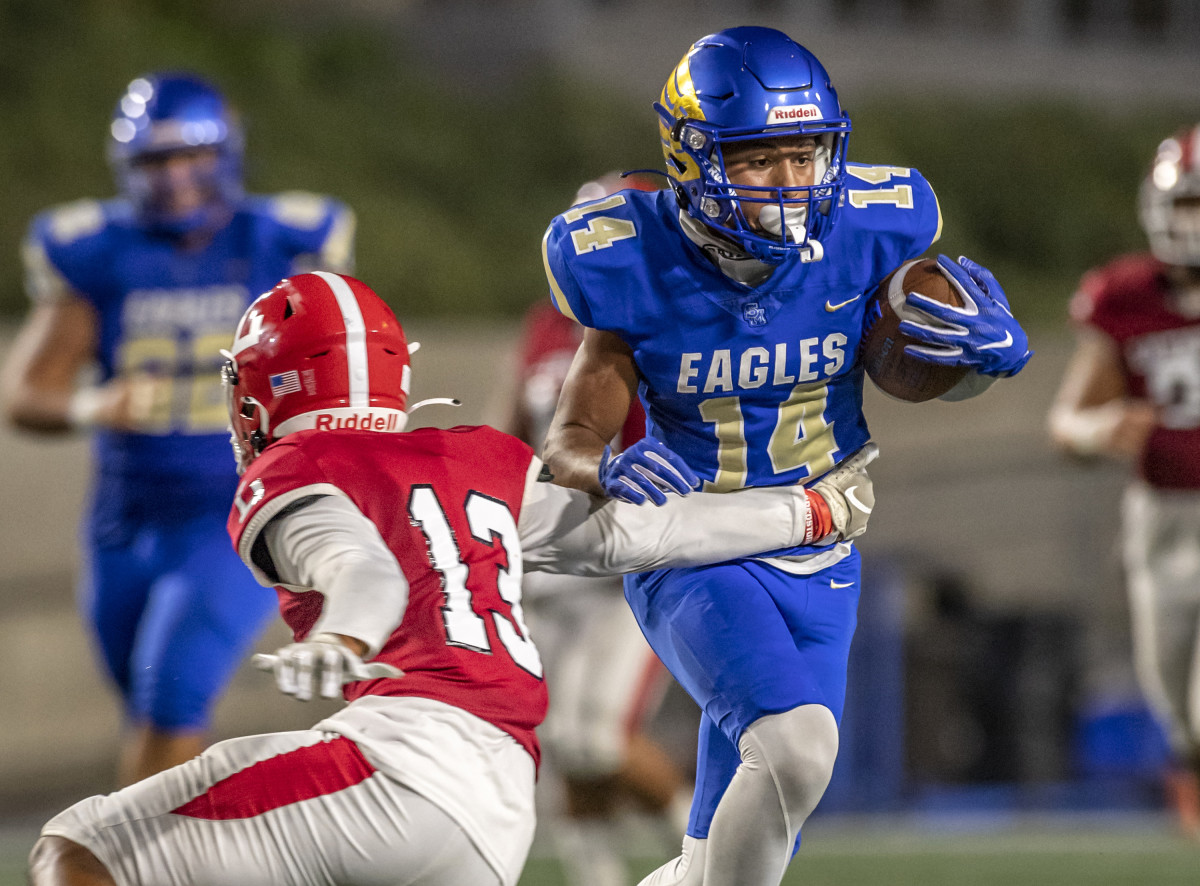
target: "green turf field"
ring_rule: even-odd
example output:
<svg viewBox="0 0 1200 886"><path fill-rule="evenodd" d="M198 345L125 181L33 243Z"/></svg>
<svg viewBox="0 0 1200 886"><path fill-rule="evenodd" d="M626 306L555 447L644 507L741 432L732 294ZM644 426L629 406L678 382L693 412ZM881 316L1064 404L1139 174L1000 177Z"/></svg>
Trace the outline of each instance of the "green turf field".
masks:
<svg viewBox="0 0 1200 886"><path fill-rule="evenodd" d="M829 834L810 834L808 844L791 864L785 886L1055 886L1195 886L1200 883L1200 847L1181 841L1162 828L1105 826L1086 828L1039 823L991 833L949 834L906 829L839 827ZM520 886L559 886L563 883L556 862L537 857L529 862ZM650 861L634 872L643 875L655 866Z"/></svg>
<svg viewBox="0 0 1200 886"><path fill-rule="evenodd" d="M1200 883L1200 847L1175 838L1163 820L1151 817L1084 821L1047 817L1002 826L943 821L939 827L906 824L879 819L866 824L813 822L806 834L806 846L792 864L785 882L788 886L1050 886L1195 886ZM24 857L33 838L33 830L20 827L0 831L0 886L24 886ZM519 886L560 886L564 882L556 862L539 854L530 860ZM651 870L658 862L648 859L632 871L639 876Z"/></svg>
<svg viewBox="0 0 1200 886"><path fill-rule="evenodd" d="M813 823L804 847L788 871L786 886L1195 886L1200 884L1200 847L1172 836L1168 825L1153 817L1081 822L1077 820L1045 818L1002 827L961 825L960 833L953 833L946 821L941 828L890 824L882 819L867 825ZM0 886L25 886L24 859L35 832L19 826L0 833ZM520 886L563 886L557 862L538 854L529 861ZM631 872L639 876L650 872L659 862L647 858Z"/></svg>

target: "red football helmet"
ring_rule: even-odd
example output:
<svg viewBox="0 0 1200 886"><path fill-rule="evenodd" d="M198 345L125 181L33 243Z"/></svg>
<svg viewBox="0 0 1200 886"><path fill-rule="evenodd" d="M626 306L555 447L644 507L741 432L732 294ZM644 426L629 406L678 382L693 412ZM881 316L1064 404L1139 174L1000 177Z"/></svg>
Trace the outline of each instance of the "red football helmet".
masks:
<svg viewBox="0 0 1200 886"><path fill-rule="evenodd" d="M660 189L656 180L649 175L633 172L624 175L613 170L594 180L584 183L579 189L572 202L572 206L606 197L624 189L633 189L645 191L655 191Z"/></svg>
<svg viewBox="0 0 1200 886"><path fill-rule="evenodd" d="M1147 236L1151 250L1156 257L1169 264L1200 267L1200 124L1163 141L1159 146L1149 173L1143 183L1140 194L1140 219Z"/></svg>
<svg viewBox="0 0 1200 886"><path fill-rule="evenodd" d="M374 291L357 279L328 272L313 272L286 278L253 302L241 318L223 373L230 416L232 441L239 473L270 443L292 432L308 429L351 429L397 432L405 428L410 380L409 348L403 329L392 311Z"/></svg>

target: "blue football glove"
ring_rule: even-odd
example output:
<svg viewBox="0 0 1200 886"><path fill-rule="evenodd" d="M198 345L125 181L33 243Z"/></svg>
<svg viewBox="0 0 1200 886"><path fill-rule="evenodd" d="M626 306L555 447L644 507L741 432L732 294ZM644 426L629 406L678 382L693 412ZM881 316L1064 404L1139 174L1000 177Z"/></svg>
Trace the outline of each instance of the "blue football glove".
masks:
<svg viewBox="0 0 1200 886"><path fill-rule="evenodd" d="M981 374L991 376L1012 376L1021 370L1032 355L1026 334L1012 314L1004 293L994 275L985 268L962 256L956 263L944 255L939 255L938 263L947 273L964 301L962 308L947 305L916 293L907 293L906 304L928 318L928 322L917 320L902 320L898 330L923 344L906 346L904 351L926 362L951 366L967 366Z"/></svg>
<svg viewBox="0 0 1200 886"><path fill-rule="evenodd" d="M606 446L602 455L598 475L600 484L608 497L635 504L642 504L649 500L659 507L667 502L666 493L672 492L684 497L700 484L700 480L680 457L655 438L644 437L615 457L611 457L611 447Z"/></svg>

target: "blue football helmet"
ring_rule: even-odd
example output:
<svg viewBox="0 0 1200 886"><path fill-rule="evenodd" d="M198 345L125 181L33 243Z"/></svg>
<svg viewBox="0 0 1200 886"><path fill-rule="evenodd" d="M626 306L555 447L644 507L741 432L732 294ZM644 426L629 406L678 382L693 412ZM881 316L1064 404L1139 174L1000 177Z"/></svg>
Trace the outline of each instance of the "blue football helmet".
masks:
<svg viewBox="0 0 1200 886"><path fill-rule="evenodd" d="M238 119L220 92L206 81L187 73L152 73L132 80L119 100L110 127L107 155L121 193L132 202L140 220L151 228L175 235L213 226L242 195L243 134ZM205 206L182 215L169 213L156 206L150 177L137 162L146 157L202 147L216 148L217 162L210 179L203 183L213 196Z"/></svg>
<svg viewBox="0 0 1200 886"><path fill-rule="evenodd" d="M682 210L764 262L777 263L795 254L805 261L819 260L824 252L821 240L833 227L842 197L847 136L852 127L823 66L813 54L778 30L761 27L735 27L702 38L691 47L669 77L656 105L668 175ZM814 136L817 143L815 184L805 188L738 186L739 195L728 182L721 148L731 143L779 136ZM761 219L773 216L778 232L752 230L741 209L741 201L764 204Z"/></svg>

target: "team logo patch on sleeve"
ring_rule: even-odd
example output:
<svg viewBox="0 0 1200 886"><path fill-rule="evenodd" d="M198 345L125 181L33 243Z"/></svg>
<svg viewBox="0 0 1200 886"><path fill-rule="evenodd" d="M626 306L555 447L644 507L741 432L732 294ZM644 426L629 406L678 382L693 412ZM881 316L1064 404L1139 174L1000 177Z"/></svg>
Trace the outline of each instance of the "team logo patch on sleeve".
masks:
<svg viewBox="0 0 1200 886"><path fill-rule="evenodd" d="M289 370L282 373L269 375L269 380L271 391L274 396L279 396L300 391L301 389L299 374L296 370Z"/></svg>

